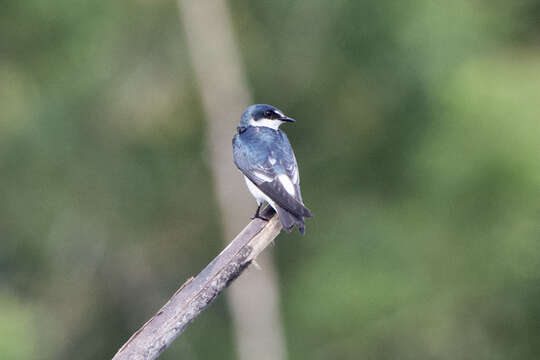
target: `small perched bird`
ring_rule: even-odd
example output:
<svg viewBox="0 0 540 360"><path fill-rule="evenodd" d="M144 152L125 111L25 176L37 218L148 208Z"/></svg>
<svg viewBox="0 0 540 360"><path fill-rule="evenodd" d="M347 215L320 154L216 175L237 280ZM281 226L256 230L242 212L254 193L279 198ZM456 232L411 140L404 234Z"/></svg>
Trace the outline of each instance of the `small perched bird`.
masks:
<svg viewBox="0 0 540 360"><path fill-rule="evenodd" d="M311 212L303 203L299 185L300 181L298 167L293 150L285 133L278 128L281 124L287 122L294 122L295 120L286 116L279 110L269 105L263 104L256 104L248 107L243 114L236 134L233 139L233 154L235 163L244 175L245 181L249 190L256 200L258 205L254 218L262 218L259 212L264 201L274 208L278 215L283 228L288 232L292 231L293 227L297 226L301 234L305 233L304 217L312 217Z"/></svg>

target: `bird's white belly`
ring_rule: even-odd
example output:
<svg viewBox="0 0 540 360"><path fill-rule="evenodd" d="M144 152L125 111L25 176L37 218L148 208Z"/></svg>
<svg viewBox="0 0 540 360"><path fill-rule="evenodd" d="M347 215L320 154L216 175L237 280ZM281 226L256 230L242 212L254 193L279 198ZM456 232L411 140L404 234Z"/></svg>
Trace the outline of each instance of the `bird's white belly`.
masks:
<svg viewBox="0 0 540 360"><path fill-rule="evenodd" d="M276 206L274 201L272 200L265 194L250 180L245 176L244 177L245 181L248 188L250 192L256 200L259 205L264 201L265 201L269 204L276 210Z"/></svg>

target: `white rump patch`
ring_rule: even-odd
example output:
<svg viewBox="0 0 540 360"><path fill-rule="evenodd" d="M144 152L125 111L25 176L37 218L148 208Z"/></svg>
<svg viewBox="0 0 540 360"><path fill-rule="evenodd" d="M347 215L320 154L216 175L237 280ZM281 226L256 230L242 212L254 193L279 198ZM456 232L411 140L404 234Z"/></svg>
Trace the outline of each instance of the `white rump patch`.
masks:
<svg viewBox="0 0 540 360"><path fill-rule="evenodd" d="M278 130L279 126L283 123L283 121L274 119L267 119L267 118L256 121L252 118L251 118L249 123L251 126L260 127L267 127L276 130Z"/></svg>
<svg viewBox="0 0 540 360"><path fill-rule="evenodd" d="M253 172L253 175L259 179L265 182L271 182L273 179L270 177L262 173L258 172Z"/></svg>
<svg viewBox="0 0 540 360"><path fill-rule="evenodd" d="M285 189L290 195L294 197L295 195L295 187L293 183L289 177L285 174L282 174L278 176L278 179Z"/></svg>

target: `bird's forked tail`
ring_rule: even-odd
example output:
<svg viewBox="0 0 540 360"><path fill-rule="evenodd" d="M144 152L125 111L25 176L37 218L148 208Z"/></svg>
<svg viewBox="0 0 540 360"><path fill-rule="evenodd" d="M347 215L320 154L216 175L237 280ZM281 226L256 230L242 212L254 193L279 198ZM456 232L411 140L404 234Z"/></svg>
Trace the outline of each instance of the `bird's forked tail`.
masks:
<svg viewBox="0 0 540 360"><path fill-rule="evenodd" d="M297 226L301 234L304 235L305 233L305 225L303 217L298 217L292 214L286 210L276 205L278 215L283 228L287 232L291 232L294 226Z"/></svg>

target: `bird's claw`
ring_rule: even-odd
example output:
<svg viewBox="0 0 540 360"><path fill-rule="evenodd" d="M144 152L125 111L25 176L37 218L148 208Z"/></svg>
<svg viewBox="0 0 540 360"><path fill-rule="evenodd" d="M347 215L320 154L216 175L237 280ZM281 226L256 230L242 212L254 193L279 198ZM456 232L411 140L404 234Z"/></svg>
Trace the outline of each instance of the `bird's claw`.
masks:
<svg viewBox="0 0 540 360"><path fill-rule="evenodd" d="M271 220L267 218L260 215L260 211L262 204L260 204L257 208L256 212L255 213L250 219L253 220L258 218L264 221L268 221Z"/></svg>
<svg viewBox="0 0 540 360"><path fill-rule="evenodd" d="M271 220L259 214L256 214L250 217L251 220L257 219L260 219L264 221L268 221Z"/></svg>

